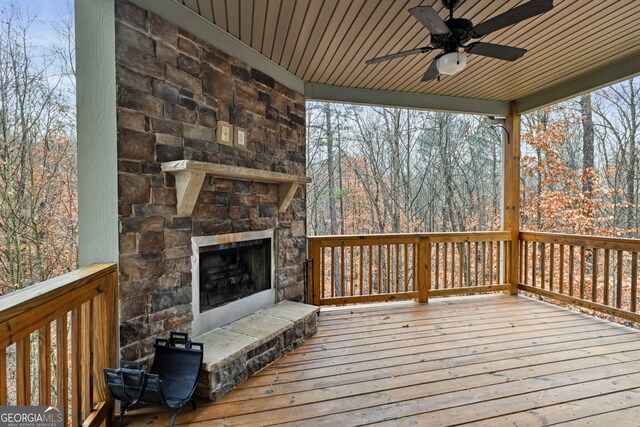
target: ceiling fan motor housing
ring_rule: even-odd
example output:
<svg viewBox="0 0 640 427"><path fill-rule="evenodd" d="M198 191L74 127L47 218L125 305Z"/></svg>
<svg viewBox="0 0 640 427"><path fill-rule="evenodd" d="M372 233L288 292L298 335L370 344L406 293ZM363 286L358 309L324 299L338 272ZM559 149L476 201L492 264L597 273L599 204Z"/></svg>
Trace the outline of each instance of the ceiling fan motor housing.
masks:
<svg viewBox="0 0 640 427"><path fill-rule="evenodd" d="M453 18L446 21L445 22L452 34L446 34L442 35L436 34L431 34L431 46L435 48L441 48L445 50L445 53L457 51L459 47L470 39L470 33L473 28L473 24L470 20L459 18Z"/></svg>
<svg viewBox="0 0 640 427"><path fill-rule="evenodd" d="M455 9L460 2L460 0L442 0L442 2L445 8L450 9L450 10Z"/></svg>

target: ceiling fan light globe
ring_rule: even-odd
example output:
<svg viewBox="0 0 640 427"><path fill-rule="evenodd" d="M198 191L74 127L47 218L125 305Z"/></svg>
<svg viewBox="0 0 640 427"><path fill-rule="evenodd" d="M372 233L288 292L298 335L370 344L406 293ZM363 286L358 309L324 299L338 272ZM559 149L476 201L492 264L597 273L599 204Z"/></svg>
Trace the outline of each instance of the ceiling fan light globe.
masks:
<svg viewBox="0 0 640 427"><path fill-rule="evenodd" d="M450 75L454 75L463 70L467 63L467 57L465 54L458 52L451 52L440 56L437 60L437 69L440 74Z"/></svg>

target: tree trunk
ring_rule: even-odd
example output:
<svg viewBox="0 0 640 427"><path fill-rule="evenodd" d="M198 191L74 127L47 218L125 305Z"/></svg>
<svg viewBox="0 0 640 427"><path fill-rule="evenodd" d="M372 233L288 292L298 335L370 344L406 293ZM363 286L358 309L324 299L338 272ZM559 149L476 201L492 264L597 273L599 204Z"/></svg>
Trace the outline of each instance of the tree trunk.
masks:
<svg viewBox="0 0 640 427"><path fill-rule="evenodd" d="M582 170L582 192L587 208L583 210L586 217L590 219L593 215L590 201L593 197L593 190L595 185L594 162L594 129L592 112L591 94L587 94L580 97L581 115L581 119L583 131L583 140L582 149L583 153ZM592 226L586 225L585 234L591 234L592 230Z"/></svg>
<svg viewBox="0 0 640 427"><path fill-rule="evenodd" d="M325 104L324 108L325 118L326 143L327 149L327 161L329 209L330 219L330 234L333 235L337 234L337 216L336 211L335 188L334 144L334 130L332 126L332 119L331 115L330 104Z"/></svg>
<svg viewBox="0 0 640 427"><path fill-rule="evenodd" d="M583 142L582 146L583 150L583 163L582 161L583 176L582 191L586 198L591 198L594 186L594 181L595 177L592 172L594 167L594 127L592 113L591 94L587 94L582 96L580 100L581 112L581 119L583 131Z"/></svg>
<svg viewBox="0 0 640 427"><path fill-rule="evenodd" d="M343 167L342 162L343 158L342 145L340 120L339 120L336 127L337 133L338 166L339 204L339 209L340 217L339 221L340 225L340 234L345 235L345 223L344 202L344 198L343 171ZM338 119L340 119L339 115Z"/></svg>
<svg viewBox="0 0 640 427"><path fill-rule="evenodd" d="M629 164L627 176L626 191L627 213L627 234L631 237L635 237L637 232L636 215L636 191L635 186L637 162L637 149L635 140L637 132L637 109L633 78L628 82L629 86L629 124L630 124L628 153L629 157Z"/></svg>

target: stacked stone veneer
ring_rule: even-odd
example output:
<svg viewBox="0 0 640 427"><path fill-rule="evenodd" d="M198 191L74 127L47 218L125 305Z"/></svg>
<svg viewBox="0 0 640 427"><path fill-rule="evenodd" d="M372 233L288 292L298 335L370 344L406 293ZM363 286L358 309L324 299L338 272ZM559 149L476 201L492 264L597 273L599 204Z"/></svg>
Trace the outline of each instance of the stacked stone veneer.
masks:
<svg viewBox="0 0 640 427"><path fill-rule="evenodd" d="M299 188L286 213L278 213L278 186L263 183L206 178L192 215L187 217L177 217L175 182L173 175L161 173L160 163L182 159L190 159L300 175L305 175L304 120L305 109L303 96L276 82L270 77L225 54L170 23L123 0L116 3L116 64L118 116L118 186L120 233L119 237L120 331L121 357L125 359L144 359L153 353L154 340L172 330L190 332L193 315L192 310L191 237L276 228L276 299L299 301L303 298L303 263L305 255L305 191ZM248 129L247 149L218 145L215 138L216 124L219 119Z"/></svg>

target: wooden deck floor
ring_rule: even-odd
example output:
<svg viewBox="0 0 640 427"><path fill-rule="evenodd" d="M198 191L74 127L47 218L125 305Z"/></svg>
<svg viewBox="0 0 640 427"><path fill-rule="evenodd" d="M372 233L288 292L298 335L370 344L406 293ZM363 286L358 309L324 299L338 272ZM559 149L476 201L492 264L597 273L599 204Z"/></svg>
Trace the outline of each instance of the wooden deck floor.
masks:
<svg viewBox="0 0 640 427"><path fill-rule="evenodd" d="M329 425L335 427L372 424L392 426L487 425L533 426L538 425L600 425L616 423L616 427L640 424L640 331L522 297L500 295L437 300L425 305L409 303L369 307L360 306L321 311L319 332L300 348L256 374L218 402L200 405L196 411L185 410L176 424L243 426L282 425L309 426ZM168 425L168 415L164 413L131 417L126 425Z"/></svg>

